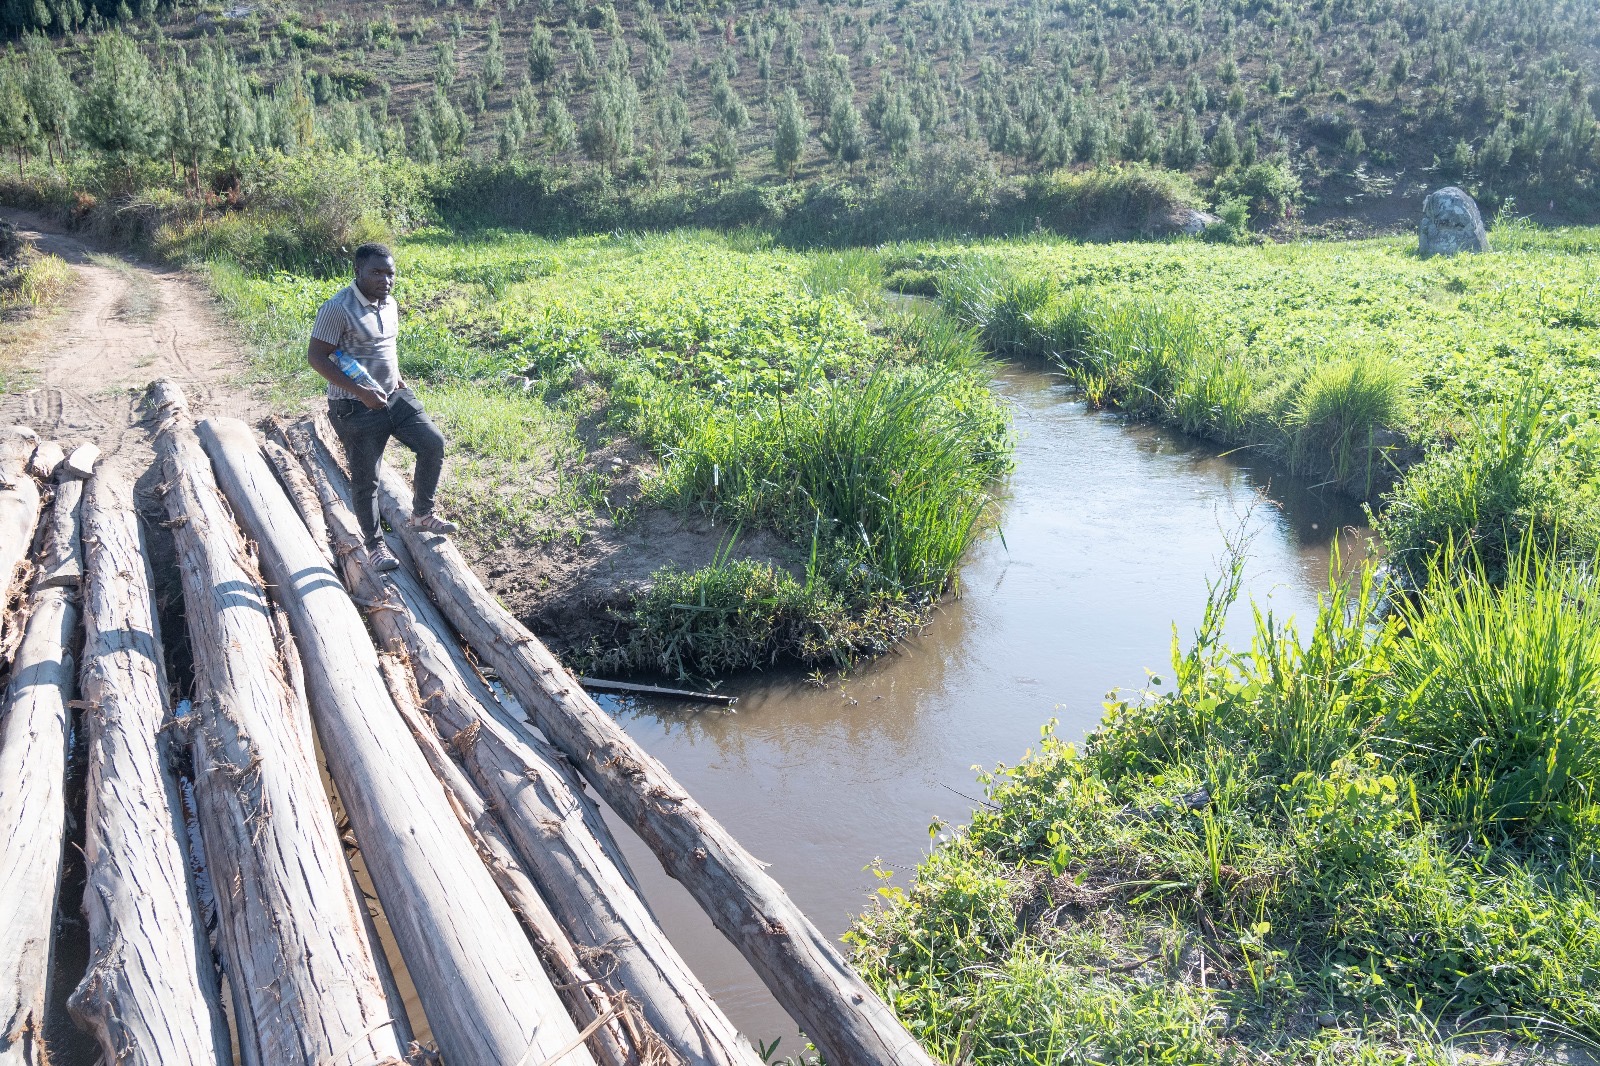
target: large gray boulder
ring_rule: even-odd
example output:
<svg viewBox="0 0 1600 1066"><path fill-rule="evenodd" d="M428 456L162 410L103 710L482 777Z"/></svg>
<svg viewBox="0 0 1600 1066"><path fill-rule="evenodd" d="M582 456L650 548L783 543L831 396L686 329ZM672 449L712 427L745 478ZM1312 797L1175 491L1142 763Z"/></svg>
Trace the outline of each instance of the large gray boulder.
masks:
<svg viewBox="0 0 1600 1066"><path fill-rule="evenodd" d="M1419 255L1424 258L1436 255L1452 256L1462 252L1482 253L1489 250L1486 230L1479 209L1471 196L1459 187L1449 186L1430 193L1425 200L1422 218L1419 225Z"/></svg>

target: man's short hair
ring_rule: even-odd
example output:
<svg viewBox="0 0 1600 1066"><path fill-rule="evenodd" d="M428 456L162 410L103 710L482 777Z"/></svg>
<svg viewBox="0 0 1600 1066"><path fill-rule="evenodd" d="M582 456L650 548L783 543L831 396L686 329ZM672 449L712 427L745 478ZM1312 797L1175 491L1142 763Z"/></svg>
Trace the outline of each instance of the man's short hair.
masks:
<svg viewBox="0 0 1600 1066"><path fill-rule="evenodd" d="M360 272L366 262L374 258L393 258L393 253L389 247L381 243L367 243L359 246L354 253L354 265L356 272Z"/></svg>

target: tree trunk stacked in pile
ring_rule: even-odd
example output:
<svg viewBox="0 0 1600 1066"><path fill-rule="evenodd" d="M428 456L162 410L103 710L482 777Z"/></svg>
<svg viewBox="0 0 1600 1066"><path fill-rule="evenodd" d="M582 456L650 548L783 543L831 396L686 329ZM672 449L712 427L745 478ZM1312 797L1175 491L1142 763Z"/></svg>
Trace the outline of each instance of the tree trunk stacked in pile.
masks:
<svg viewBox="0 0 1600 1066"><path fill-rule="evenodd" d="M457 821L445 795L387 693L375 651L358 612L268 467L248 426L233 419L209 419L199 425L198 434L237 519L258 546L265 571L289 619L304 664L311 709L331 773L440 1049L450 1066L539 1066L559 1056L564 1066L593 1063L522 929Z"/></svg>
<svg viewBox="0 0 1600 1066"><path fill-rule="evenodd" d="M43 1027L55 907L60 885L66 823L65 774L75 667L73 654L78 616L74 589L65 583L49 583L40 577L32 581L23 612L26 619L13 661L0 719L0 1064L26 1066L46 1062ZM17 572L28 555L40 497L27 466L34 450L30 437L14 431L0 442L0 572L7 607ZM45 545L75 557L78 494L60 484L42 525Z"/></svg>
<svg viewBox="0 0 1600 1066"><path fill-rule="evenodd" d="M182 394L160 381L150 391L160 422L156 445L182 580L196 680L191 742L197 812L219 913L218 940L228 979L241 1058L246 1066L318 1066L333 1062L361 1066L399 1061L410 1037L402 1006L389 1000L330 810L300 706L280 656L265 591L194 433Z"/></svg>
<svg viewBox="0 0 1600 1066"><path fill-rule="evenodd" d="M932 1060L870 988L764 870L675 780L587 695L554 656L485 589L450 540L407 529L410 492L397 474L385 467L379 488L382 512L408 550L440 609L528 712L549 740L572 761L603 799L641 835L669 873L689 890L720 930L739 948L778 1000L834 1066L877 1064L932 1066Z"/></svg>
<svg viewBox="0 0 1600 1066"><path fill-rule="evenodd" d="M68 1003L75 1018L96 1036L107 1062L140 1066L231 1063L228 1029L221 1012L218 980L191 878L192 863L179 790L168 749L175 733L153 600L153 584L130 486L119 474L101 472L91 482L83 503L85 641L81 681L88 746L85 910L92 954L89 969Z"/></svg>
<svg viewBox="0 0 1600 1066"><path fill-rule="evenodd" d="M637 1000L654 1033L683 1061L701 1066L758 1063L758 1058L667 939L643 899L615 841L560 754L535 737L520 720L507 713L460 650L453 634L416 580L402 570L383 577L365 570L366 553L349 501L343 474L303 424L288 430L291 447L304 464L323 506L324 518L357 600L371 604L370 619L380 641L409 662L424 708L465 769L472 788L500 818L520 867L529 873L565 931L601 969L613 973L613 988Z"/></svg>

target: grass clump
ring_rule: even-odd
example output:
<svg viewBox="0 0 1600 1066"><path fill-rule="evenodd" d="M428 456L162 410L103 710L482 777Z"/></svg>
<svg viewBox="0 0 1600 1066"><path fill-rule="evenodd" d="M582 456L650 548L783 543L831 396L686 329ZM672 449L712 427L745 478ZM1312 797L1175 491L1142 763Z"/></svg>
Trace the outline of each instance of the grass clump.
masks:
<svg viewBox="0 0 1600 1066"><path fill-rule="evenodd" d="M1404 425L1408 387L1404 370L1393 360L1378 353L1364 353L1350 358L1332 360L1315 365L1301 384L1291 404L1286 425L1291 434L1287 449L1290 469L1298 473L1324 474L1334 482L1359 485L1361 495L1369 495L1381 469L1390 427Z"/></svg>
<svg viewBox="0 0 1600 1066"><path fill-rule="evenodd" d="M28 370L17 357L23 337L29 332L28 323L54 310L74 285L75 277L70 266L58 257L40 252L20 239L9 222L0 218L0 394L8 393L21 386L28 376Z"/></svg>
<svg viewBox="0 0 1600 1066"><path fill-rule="evenodd" d="M1599 808L1595 807L1595 712L1600 680L1594 570L1565 565L1529 545L1500 587L1469 556L1433 566L1416 596L1381 624L1373 620L1380 593L1370 570L1355 588L1332 584L1308 635L1261 613L1248 651L1223 646L1220 621L1238 590L1238 569L1217 586L1194 645L1174 655L1171 689L1136 702L1117 701L1081 751L1047 731L1040 751L985 778L989 799L970 827L934 852L909 889L884 888L884 905L861 919L852 935L858 964L936 1057L982 1064L1057 1062L1445 1062L1502 1037L1594 1041L1600 1036Z"/></svg>
<svg viewBox="0 0 1600 1066"><path fill-rule="evenodd" d="M1542 550L1589 555L1600 542L1600 518L1596 511L1592 426L1560 411L1560 402L1551 388L1525 383L1510 400L1480 410L1454 445L1437 450L1410 472L1388 499L1379 523L1393 568L1405 578L1418 582L1442 552L1465 549L1478 557L1493 578L1504 575L1519 545L1531 541Z"/></svg>

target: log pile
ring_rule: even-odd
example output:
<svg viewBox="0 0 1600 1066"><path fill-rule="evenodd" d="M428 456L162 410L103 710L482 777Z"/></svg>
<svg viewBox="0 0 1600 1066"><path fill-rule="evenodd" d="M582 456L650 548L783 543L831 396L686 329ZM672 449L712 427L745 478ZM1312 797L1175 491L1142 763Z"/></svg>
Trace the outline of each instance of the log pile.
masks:
<svg viewBox="0 0 1600 1066"><path fill-rule="evenodd" d="M695 1066L738 1063L753 1066L760 1061L666 938L644 900L615 840L563 758L506 711L460 650L449 628L414 577L402 570L388 576L389 596L381 579L365 570L365 552L342 473L303 425L290 432L291 444L319 494L325 520L358 600L382 605L370 611L374 630L396 655L411 665L423 706L483 802L497 813L519 864L539 887L561 925L589 957L604 959L616 982L613 992L624 990L638 1001L654 1033L682 1060Z"/></svg>
<svg viewBox="0 0 1600 1066"><path fill-rule="evenodd" d="M260 577L192 427L182 395L159 382L151 391L159 423L156 449L180 572L195 675L194 720L189 726L199 826L219 912L218 947L228 979L241 1058L248 1066L319 1065L335 1057L356 1064L389 1063L400 1059L410 1039L405 1014L386 992L316 764L306 710L289 678Z"/></svg>
<svg viewBox="0 0 1600 1066"><path fill-rule="evenodd" d="M387 471L380 494L404 568L383 575L370 568L336 447L314 420L277 428L269 441L234 419L192 420L176 387L161 381L151 387L159 512L139 521L129 471L96 469L96 452L0 428L0 667L8 666L0 722L0 1066L47 1063L45 1015L67 822L66 774L75 710L85 739L84 908L90 961L66 1005L109 1063L386 1066L443 1062L453 1066L756 1066L761 1060L666 938L586 785L632 825L742 951L831 1063L930 1066L932 1062L771 879L484 589L448 541L401 531L403 483ZM150 521L170 532L188 656L169 657L157 618ZM346 855L358 849L394 939L387 956ZM417 1045L394 976L403 965L438 1052ZM507 690L499 696L475 663L492 664Z"/></svg>
<svg viewBox="0 0 1600 1066"><path fill-rule="evenodd" d="M47 580L48 571L39 571L32 580L20 616L6 615L7 628L21 628L0 717L0 1063L31 1065L48 1061L44 1042L44 1018L56 901L59 892L66 821L65 774L74 680L78 609L73 588ZM29 550L41 493L27 468L33 452L29 438L14 432L0 446L0 567L7 582L6 597ZM78 493L64 491L60 484L40 524L46 548L77 556Z"/></svg>

